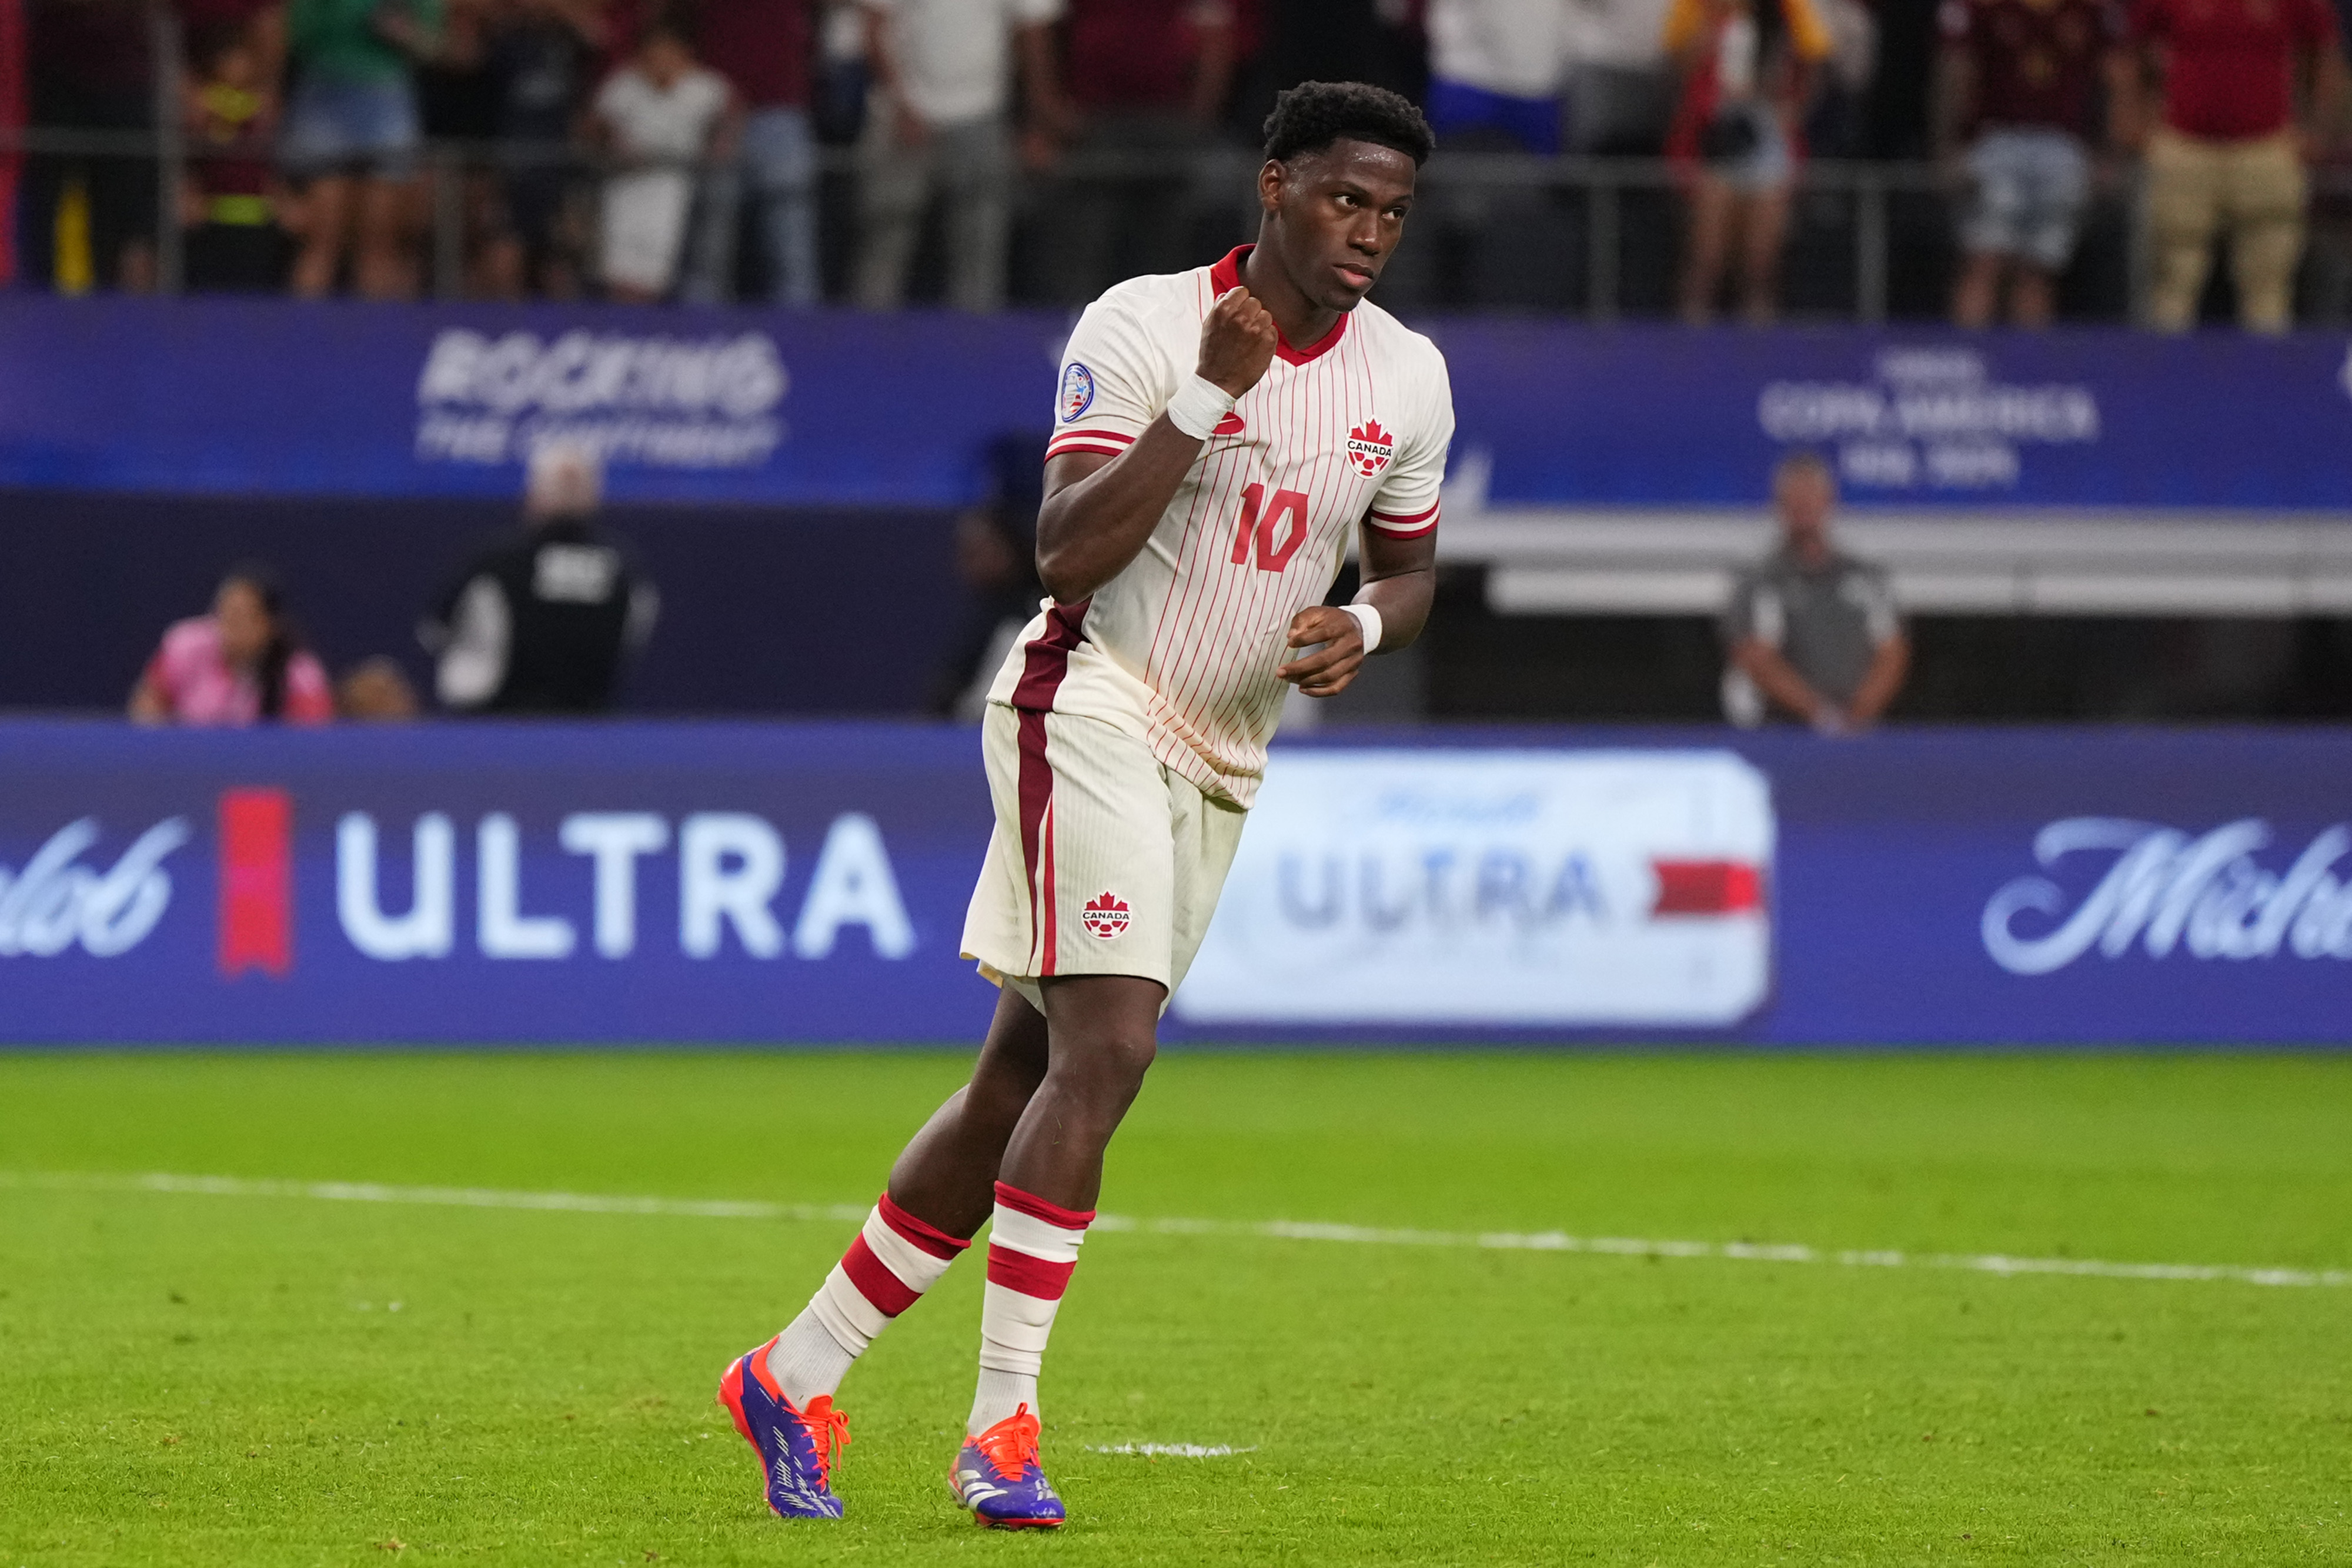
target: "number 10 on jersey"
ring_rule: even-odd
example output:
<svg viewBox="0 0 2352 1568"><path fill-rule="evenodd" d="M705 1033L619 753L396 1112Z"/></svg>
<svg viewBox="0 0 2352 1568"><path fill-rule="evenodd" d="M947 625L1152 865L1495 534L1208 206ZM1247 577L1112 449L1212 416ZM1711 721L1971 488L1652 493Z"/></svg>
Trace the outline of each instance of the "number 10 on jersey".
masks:
<svg viewBox="0 0 2352 1568"><path fill-rule="evenodd" d="M1281 572L1305 541L1308 531L1307 494L1278 488L1268 500L1264 484L1253 483L1244 488L1230 559L1235 565L1248 562L1254 547L1257 570Z"/></svg>

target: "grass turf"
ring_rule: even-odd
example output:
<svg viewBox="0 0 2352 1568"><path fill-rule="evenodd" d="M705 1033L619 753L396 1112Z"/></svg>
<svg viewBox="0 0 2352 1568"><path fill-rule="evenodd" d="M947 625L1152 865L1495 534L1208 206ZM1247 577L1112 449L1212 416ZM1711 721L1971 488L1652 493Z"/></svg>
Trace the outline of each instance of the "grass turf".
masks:
<svg viewBox="0 0 2352 1568"><path fill-rule="evenodd" d="M722 1364L789 1317L846 1241L849 1225L47 1189L0 1181L0 1564L901 1562L1048 1555L1072 1563L2321 1563L2352 1559L2352 1377L2344 1351L2352 1290L1400 1247L1118 1231L1094 1239L1058 1326L1045 1386L1048 1460L1076 1521L1053 1539L980 1533L953 1508L942 1475L968 1396L981 1270L966 1262L877 1344L844 1392L856 1431L839 1480L852 1512L840 1526L781 1525L758 1502L756 1465L709 1398ZM1104 1207L1133 1216L1266 1219L2326 1268L2352 1265L2352 1061L2309 1058L1750 1057L1180 1055L1162 1061L1115 1149ZM929 1054L0 1058L0 1173L147 1171L864 1204L905 1133L959 1080L961 1059ZM1150 1460L1089 1450L1140 1441L1234 1445L1234 1458Z"/></svg>

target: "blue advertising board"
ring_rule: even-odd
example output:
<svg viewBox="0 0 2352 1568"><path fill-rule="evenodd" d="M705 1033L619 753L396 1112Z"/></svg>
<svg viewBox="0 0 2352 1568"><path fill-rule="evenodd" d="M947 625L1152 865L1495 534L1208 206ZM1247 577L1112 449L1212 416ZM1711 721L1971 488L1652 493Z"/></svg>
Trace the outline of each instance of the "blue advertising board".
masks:
<svg viewBox="0 0 2352 1568"><path fill-rule="evenodd" d="M1279 747L1211 937L1169 1017L1171 1038L1237 1041L1676 1040L1806 1044L2352 1043L2352 731L1898 731L1846 742L1696 729L1328 734ZM975 733L913 725L430 726L264 733L151 732L108 724L0 724L0 1042L32 1043L972 1042L994 998L957 953L963 913L991 825Z"/></svg>
<svg viewBox="0 0 2352 1568"><path fill-rule="evenodd" d="M0 297L0 486L172 493L394 497L510 495L531 445L562 437L604 449L619 498L796 506L955 507L974 497L978 454L993 435L1049 425L1066 315L907 313L61 298L23 293ZM1753 505L1774 454L1798 444L1832 452L1855 501L1887 506L2352 509L2352 398L2343 337L2153 336L2112 329L1966 335L1934 328L1803 327L1767 330L1441 318L1419 322L1446 352L1459 418L1456 461L1476 453L1496 502L1567 507Z"/></svg>

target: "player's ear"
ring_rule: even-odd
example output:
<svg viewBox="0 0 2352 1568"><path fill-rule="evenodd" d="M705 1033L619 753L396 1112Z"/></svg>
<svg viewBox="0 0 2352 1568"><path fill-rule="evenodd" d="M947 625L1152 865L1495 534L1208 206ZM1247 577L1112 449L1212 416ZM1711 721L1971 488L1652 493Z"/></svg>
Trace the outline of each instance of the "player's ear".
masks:
<svg viewBox="0 0 2352 1568"><path fill-rule="evenodd" d="M1268 159L1262 167L1257 179L1262 212L1272 214L1278 209L1286 175L1285 165L1277 160Z"/></svg>

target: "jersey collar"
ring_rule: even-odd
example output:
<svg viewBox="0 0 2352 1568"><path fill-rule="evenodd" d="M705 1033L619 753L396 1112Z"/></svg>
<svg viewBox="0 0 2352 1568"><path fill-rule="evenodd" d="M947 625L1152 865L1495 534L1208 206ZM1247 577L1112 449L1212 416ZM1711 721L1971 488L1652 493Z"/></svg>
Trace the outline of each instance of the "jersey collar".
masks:
<svg viewBox="0 0 2352 1568"><path fill-rule="evenodd" d="M1350 316L1349 312L1341 312L1336 324L1321 340L1303 350L1295 348L1278 333L1276 354L1284 362L1296 366L1312 361L1337 345L1344 336ZM1213 299L1241 285L1243 267L1254 246L1245 244L1234 249L1210 267L1210 279Z"/></svg>

